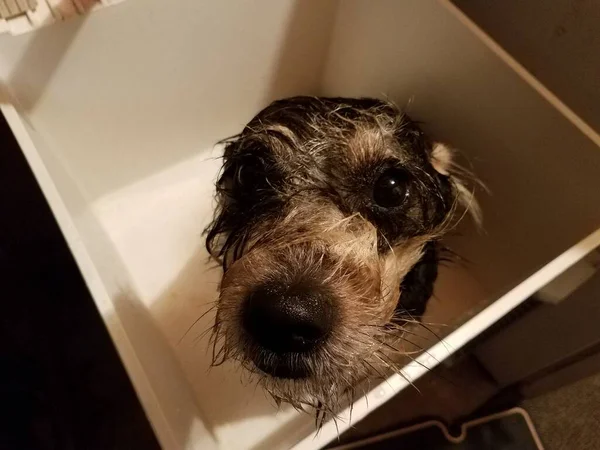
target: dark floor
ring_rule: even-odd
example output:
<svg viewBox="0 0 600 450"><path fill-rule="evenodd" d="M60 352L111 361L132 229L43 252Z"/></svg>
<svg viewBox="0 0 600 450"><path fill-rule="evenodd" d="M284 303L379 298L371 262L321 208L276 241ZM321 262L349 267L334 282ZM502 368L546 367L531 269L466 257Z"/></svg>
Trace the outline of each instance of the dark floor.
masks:
<svg viewBox="0 0 600 450"><path fill-rule="evenodd" d="M528 411L547 450L596 450L600 448L600 374L598 374L533 399L524 401L522 406Z"/></svg>
<svg viewBox="0 0 600 450"><path fill-rule="evenodd" d="M1 114L0 117L0 273L2 313L0 317L0 450L76 449L159 449L157 442L101 319L45 201Z"/></svg>

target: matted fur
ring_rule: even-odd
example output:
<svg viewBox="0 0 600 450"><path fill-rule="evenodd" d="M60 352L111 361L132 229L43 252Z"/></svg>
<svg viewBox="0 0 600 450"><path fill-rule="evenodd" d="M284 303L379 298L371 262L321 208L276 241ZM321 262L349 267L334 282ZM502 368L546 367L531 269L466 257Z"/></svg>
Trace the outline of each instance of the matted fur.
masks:
<svg viewBox="0 0 600 450"><path fill-rule="evenodd" d="M426 248L435 250L435 243L460 220L468 208L479 214L471 193L457 177L450 151L444 145L432 143L412 120L390 103L373 99L354 99L298 97L275 102L257 115L238 136L226 142L223 171L217 184L217 207L214 220L207 230L207 249L224 268L212 338L215 365L229 359L237 360L278 402L285 401L300 409L309 404L323 414L338 411L344 394L352 395L353 386L366 377L382 375L397 364L397 356L406 353L403 324L413 316L402 307L402 281L418 265ZM256 345L241 324L243 302L255 288L273 282L286 285L307 279L324 287L335 302L335 325L326 342L314 352L277 355ZM373 200L373 185L382 172L390 168L399 168L407 174L407 202L396 208L381 208ZM290 366L301 365L310 376L299 379L282 379L263 373L254 362L258 360ZM433 286L424 286L422 300L423 306ZM437 265L437 258L428 258L428 264ZM426 282L432 285L435 273Z"/></svg>

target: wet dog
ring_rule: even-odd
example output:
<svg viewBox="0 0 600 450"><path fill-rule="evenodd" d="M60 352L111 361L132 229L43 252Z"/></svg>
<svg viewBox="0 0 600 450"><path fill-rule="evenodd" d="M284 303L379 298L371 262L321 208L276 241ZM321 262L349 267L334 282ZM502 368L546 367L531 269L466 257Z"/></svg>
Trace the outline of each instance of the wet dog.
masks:
<svg viewBox="0 0 600 450"><path fill-rule="evenodd" d="M374 99L296 97L274 102L255 116L239 135L225 142L223 169L217 183L217 206L215 218L206 231L208 252L224 267L213 333L214 365L229 359L238 360L278 402L285 401L300 409L309 404L322 413L336 411L344 394L351 395L353 387L361 380L396 368L397 357L405 352L403 337L406 323L421 315L432 293L440 256L439 239L455 226L466 210L479 214L471 193L459 179L449 148L428 139L415 122L391 103Z"/></svg>

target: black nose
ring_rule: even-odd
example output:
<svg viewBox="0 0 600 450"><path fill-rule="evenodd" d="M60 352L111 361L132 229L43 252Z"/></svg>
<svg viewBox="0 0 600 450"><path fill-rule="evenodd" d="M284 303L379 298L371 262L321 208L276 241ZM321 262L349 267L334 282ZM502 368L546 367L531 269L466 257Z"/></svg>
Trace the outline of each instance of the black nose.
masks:
<svg viewBox="0 0 600 450"><path fill-rule="evenodd" d="M292 353L304 353L312 350L326 339L332 328L334 317L334 310L331 299L323 287L304 282L288 286L277 284L271 284L265 285L252 292L247 299L243 313L243 325L247 332L258 345L275 353L281 355Z"/></svg>

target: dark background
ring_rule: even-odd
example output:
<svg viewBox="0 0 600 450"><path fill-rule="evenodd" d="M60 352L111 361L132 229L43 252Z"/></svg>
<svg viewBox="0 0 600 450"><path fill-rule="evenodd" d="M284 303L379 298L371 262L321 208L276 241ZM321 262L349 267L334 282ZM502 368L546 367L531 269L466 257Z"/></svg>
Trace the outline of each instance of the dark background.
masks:
<svg viewBox="0 0 600 450"><path fill-rule="evenodd" d="M0 449L159 449L158 444L97 310L48 206L4 118L0 117Z"/></svg>

